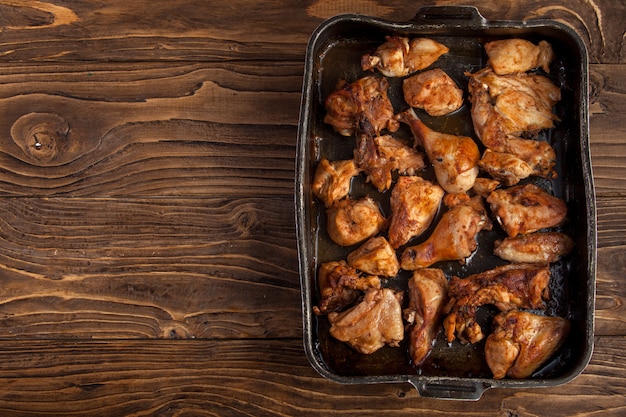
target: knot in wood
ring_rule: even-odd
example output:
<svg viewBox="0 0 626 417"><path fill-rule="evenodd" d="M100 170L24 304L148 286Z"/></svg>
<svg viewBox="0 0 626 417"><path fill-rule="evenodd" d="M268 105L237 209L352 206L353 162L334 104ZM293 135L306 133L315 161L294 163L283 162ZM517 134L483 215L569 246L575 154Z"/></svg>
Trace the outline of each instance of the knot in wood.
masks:
<svg viewBox="0 0 626 417"><path fill-rule="evenodd" d="M52 113L30 113L20 117L13 125L11 129L11 136L15 142L27 156L41 163L45 163L53 161L62 155L68 144L69 124L61 117Z"/></svg>

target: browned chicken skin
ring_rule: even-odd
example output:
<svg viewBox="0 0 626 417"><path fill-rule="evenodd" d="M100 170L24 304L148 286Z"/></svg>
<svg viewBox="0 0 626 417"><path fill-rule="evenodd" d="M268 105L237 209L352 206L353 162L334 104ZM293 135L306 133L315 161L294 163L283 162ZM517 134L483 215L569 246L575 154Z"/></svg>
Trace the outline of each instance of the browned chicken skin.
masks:
<svg viewBox="0 0 626 417"><path fill-rule="evenodd" d="M442 55L450 51L447 47L429 38L415 38L409 41L409 38L397 36L386 36L386 42L379 46L373 55L364 55L361 60L361 65L364 72L375 68L387 77L402 77L427 67L433 63Z"/></svg>
<svg viewBox="0 0 626 417"><path fill-rule="evenodd" d="M347 255L347 261L349 265L365 273L386 277L394 277L398 274L400 267L395 251L383 236L379 236L370 239L358 248Z"/></svg>
<svg viewBox="0 0 626 417"><path fill-rule="evenodd" d="M327 232L332 240L336 243L342 246L350 246L361 242L377 234L386 227L387 221L383 216L377 203L371 197L365 197L359 200L347 199L341 200L326 210L327 216Z"/></svg>
<svg viewBox="0 0 626 417"><path fill-rule="evenodd" d="M554 53L550 44L546 41L541 41L536 45L529 41L515 38L487 42L484 47L489 59L488 64L494 71L498 75L510 74L524 72L540 67L546 72L550 72L549 66L554 57Z"/></svg>
<svg viewBox="0 0 626 417"><path fill-rule="evenodd" d="M409 125L417 144L423 146L430 161L433 165L439 185L449 193L460 193L468 191L473 185L479 171L477 164L480 158L479 148L471 137L459 136L437 132L429 128L419 119L412 108L396 116L399 120Z"/></svg>
<svg viewBox="0 0 626 417"><path fill-rule="evenodd" d="M344 310L355 302L362 292L372 288L380 288L380 279L376 276L361 276L355 268L349 266L344 260L327 262L321 264L318 272L318 285L320 292L321 299L317 306L313 306L314 313L320 315Z"/></svg>
<svg viewBox="0 0 626 417"><path fill-rule="evenodd" d="M494 253L501 258L516 263L552 263L557 261L563 256L571 252L574 246L574 242L568 235L558 232L536 232L530 234L508 237L500 241L494 242Z"/></svg>
<svg viewBox="0 0 626 417"><path fill-rule="evenodd" d="M498 152L486 149L481 159L478 163L480 169L488 173L491 177L500 181L507 186L515 185L522 179L528 178L533 172L532 168L525 161L510 153Z"/></svg>
<svg viewBox="0 0 626 417"><path fill-rule="evenodd" d="M531 233L541 229L559 226L566 220L567 212L567 206L563 200L551 195L541 188L531 183L493 191L487 199L492 213L508 235L513 238L519 234Z"/></svg>
<svg viewBox="0 0 626 417"><path fill-rule="evenodd" d="M430 352L440 327L442 313L447 301L448 282L442 270L434 268L426 268L415 271L408 283L409 304L404 311L404 316L410 327L408 335L409 341L409 352L413 365L420 365Z"/></svg>
<svg viewBox="0 0 626 417"><path fill-rule="evenodd" d="M387 95L388 83L384 77L367 76L349 84L343 84L328 96L325 102L325 106L327 111L324 122L333 126L334 130L344 136L351 136L357 131L362 120L366 120L371 126L375 133L379 134L384 128L392 132L397 130L399 126L398 122L394 120L394 109Z"/></svg>
<svg viewBox="0 0 626 417"><path fill-rule="evenodd" d="M440 67L411 76L403 81L403 93L405 101L412 107L422 109L432 116L441 116L452 112L459 109L463 103L463 92L457 85L453 79L449 77Z"/></svg>
<svg viewBox="0 0 626 417"><path fill-rule="evenodd" d="M450 300L445 310L449 313L443 322L448 342L453 342L457 337L464 341L475 343L483 339L485 335L476 319L477 308L483 305L493 305L502 311L507 311L517 308L530 308L534 309L545 308L544 299L547 295L547 288L550 277L550 271L548 265L524 264L509 264L464 278L452 277L448 293Z"/></svg>
<svg viewBox="0 0 626 417"><path fill-rule="evenodd" d="M404 327L401 306L402 295L387 288L381 289L371 289L366 292L362 301L348 310L338 313L332 312L327 315L331 325L330 333L334 338L347 343L354 349L363 354L370 354L381 348L386 344L397 347L404 338Z"/></svg>
<svg viewBox="0 0 626 417"><path fill-rule="evenodd" d="M358 175L360 171L353 159L349 160L330 161L326 159L321 159L317 166L311 187L313 194L323 202L326 207L330 207L333 203L346 197L350 191L351 181L354 176Z"/></svg>
<svg viewBox="0 0 626 417"><path fill-rule="evenodd" d="M392 191L390 199L391 211L391 219L388 232L389 242L394 249L406 244L411 238L421 235L431 224L439 208L444 192L442 188L435 184L418 176L400 176Z"/></svg>
<svg viewBox="0 0 626 417"><path fill-rule="evenodd" d="M406 270L413 270L427 267L439 261L454 260L463 261L472 254L477 247L476 236L483 229L491 230L492 224L482 203L482 198L477 196L467 202L456 205L444 214L431 235L427 240L417 245L408 247L403 252L401 258L401 267Z"/></svg>
<svg viewBox="0 0 626 417"><path fill-rule="evenodd" d="M549 317L537 315L522 311L513 310L506 313L502 313L494 317L495 331L487 337L485 348L485 357L488 365L493 373L494 379L501 379L507 376L513 378L528 378L560 348L569 332L570 324L568 320L560 317Z"/></svg>
<svg viewBox="0 0 626 417"><path fill-rule="evenodd" d="M389 135L377 136L372 137L368 135L364 134L357 137L357 145L354 151L355 160L360 168L367 176L367 180L381 192L387 190L391 187L392 177L392 171L396 171L401 174L414 175L425 166L423 155L405 144L401 141Z"/></svg>

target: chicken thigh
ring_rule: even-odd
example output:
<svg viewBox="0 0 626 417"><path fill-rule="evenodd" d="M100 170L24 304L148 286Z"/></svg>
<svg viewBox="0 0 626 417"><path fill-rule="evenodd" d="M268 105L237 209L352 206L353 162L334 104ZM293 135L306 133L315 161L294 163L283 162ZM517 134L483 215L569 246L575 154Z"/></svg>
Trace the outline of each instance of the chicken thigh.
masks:
<svg viewBox="0 0 626 417"><path fill-rule="evenodd" d="M422 109L432 116L439 116L447 114L459 109L463 103L463 92L451 77L439 67L407 78L403 82L403 93L405 101L412 107Z"/></svg>
<svg viewBox="0 0 626 417"><path fill-rule="evenodd" d="M507 376L513 378L528 378L558 350L563 343L569 332L570 322L564 318L542 316L522 311L513 310L506 313L502 313L494 317L495 331L487 337L485 348L485 359L493 374L494 379L501 379Z"/></svg>
<svg viewBox="0 0 626 417"><path fill-rule="evenodd" d="M473 185L479 171L478 164L480 153L477 145L471 137L459 136L437 132L429 128L419 119L414 110L410 109L398 115L399 120L409 125L417 144L423 146L430 161L433 165L438 182L444 190L450 193L460 193L468 191Z"/></svg>
<svg viewBox="0 0 626 417"><path fill-rule="evenodd" d="M400 267L395 251L383 236L379 236L370 239L358 248L348 254L347 259L348 264L356 269L369 274L387 277L394 277L398 274Z"/></svg>
<svg viewBox="0 0 626 417"><path fill-rule="evenodd" d="M387 221L383 216L377 203L370 197L365 197L358 200L348 198L338 202L326 210L327 218L327 232L332 240L339 245L344 246L350 246L361 242L377 234L386 227Z"/></svg>
<svg viewBox="0 0 626 417"><path fill-rule="evenodd" d="M486 52L488 56L488 64L496 74L500 75L524 72L540 67L546 72L550 72L549 66L554 57L554 53L551 45L546 41L541 41L536 45L529 41L517 38L487 42L484 46Z"/></svg>
<svg viewBox="0 0 626 417"><path fill-rule="evenodd" d="M409 41L409 38L398 36L386 36L386 42L379 46L373 55L364 55L361 60L362 71L367 71L375 68L387 77L402 77L427 67L433 63L442 55L449 51L448 47L428 38L415 38Z"/></svg>
<svg viewBox="0 0 626 417"><path fill-rule="evenodd" d="M353 159L349 160L330 161L326 159L321 159L317 166L311 186L313 194L323 202L326 207L330 207L335 202L342 199L347 196L350 190L352 178L359 174L360 170Z"/></svg>

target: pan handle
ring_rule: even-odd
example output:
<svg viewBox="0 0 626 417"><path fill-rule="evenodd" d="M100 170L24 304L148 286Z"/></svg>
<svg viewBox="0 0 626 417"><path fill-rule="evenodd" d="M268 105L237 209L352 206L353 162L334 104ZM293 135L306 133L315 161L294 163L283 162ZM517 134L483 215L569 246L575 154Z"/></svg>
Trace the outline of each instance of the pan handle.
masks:
<svg viewBox="0 0 626 417"><path fill-rule="evenodd" d="M419 23L431 24L436 23L441 23L446 25L471 26L486 26L487 20L479 11L477 7L473 6L424 6L419 8L416 15L412 20Z"/></svg>
<svg viewBox="0 0 626 417"><path fill-rule="evenodd" d="M487 382L481 382L447 381L444 379L434 382L423 381L410 379L409 383L414 386L422 397L453 400L467 400L476 401L480 399L482 395L487 389L492 388L492 385Z"/></svg>

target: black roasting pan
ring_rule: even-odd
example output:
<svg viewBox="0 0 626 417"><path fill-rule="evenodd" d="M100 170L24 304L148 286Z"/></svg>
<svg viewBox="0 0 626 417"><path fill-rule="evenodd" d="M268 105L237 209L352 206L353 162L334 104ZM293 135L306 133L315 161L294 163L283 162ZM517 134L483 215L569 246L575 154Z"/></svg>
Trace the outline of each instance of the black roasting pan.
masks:
<svg viewBox="0 0 626 417"><path fill-rule="evenodd" d="M295 198L305 349L312 366L325 378L345 384L396 383L407 382L415 386L421 396L451 399L476 400L489 388L524 388L553 387L570 381L582 372L590 359L593 347L596 253L596 232L595 199L590 161L588 125L588 58L584 43L571 28L559 22L546 20L514 21L487 21L474 6L430 6L420 8L413 20L397 23L361 15L340 15L323 22L313 33L307 48L298 137ZM549 314L564 316L571 321L572 328L564 345L555 356L527 379L493 379L484 359L483 345L448 344L440 333L430 355L420 368L413 367L409 361L406 346L383 348L371 355L360 354L329 336L327 318L313 314L312 307L318 304L317 269L322 262L343 259L352 248L340 248L326 236L324 206L312 196L310 184L319 158L351 159L355 139L340 136L324 123L324 100L340 79L351 82L365 75L360 66L360 56L371 52L391 34L413 37L430 37L448 46L451 50L433 65L444 69L467 92L466 71L473 72L485 66L487 61L483 46L489 40L517 37L536 42L543 39L551 43L556 55L549 76L561 87L562 97L554 111L560 119L555 128L542 132L539 140L547 140L556 150L558 178L551 180L532 180L567 202L568 222L560 228L574 238L575 247L572 253L551 267ZM495 225L493 231L481 234L477 251L465 265L455 262L443 262L433 265L443 269L447 276L463 277L498 265L488 241L504 235ZM469 113L469 104L466 99L464 106L450 116L431 118L421 113L422 120L436 130L475 138ZM397 113L407 107L397 89L397 80L390 79L390 97ZM358 196L379 194L361 178L353 181L351 193ZM406 285L406 274L393 281L396 286ZM405 131L405 140L410 141L410 135Z"/></svg>

